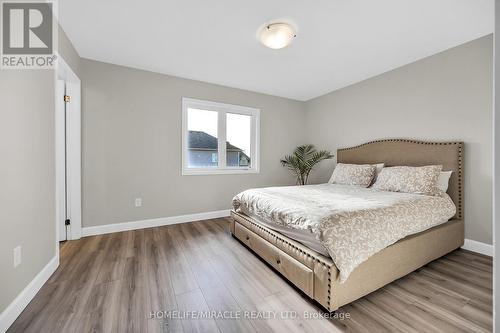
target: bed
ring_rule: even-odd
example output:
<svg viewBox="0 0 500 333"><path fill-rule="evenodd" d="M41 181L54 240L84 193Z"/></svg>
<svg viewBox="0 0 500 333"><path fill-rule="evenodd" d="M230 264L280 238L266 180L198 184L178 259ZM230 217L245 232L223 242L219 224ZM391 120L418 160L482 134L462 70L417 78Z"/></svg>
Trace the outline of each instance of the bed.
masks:
<svg viewBox="0 0 500 333"><path fill-rule="evenodd" d="M328 311L332 311L369 293L462 246L464 241L463 204L463 142L429 142L401 139L391 139L370 142L359 146L337 150L337 163L366 164L374 164L383 162L388 166L420 166L438 164L443 165L443 170L453 170L446 197L454 203L453 217L435 226L410 235L378 250L349 270L336 256L333 260L311 234L277 225L241 210L232 210L230 228L232 235L253 251L298 288L321 305ZM320 184L315 187L310 187L311 191L324 191ZM363 195L371 195L368 190ZM357 245L351 242L348 247Z"/></svg>

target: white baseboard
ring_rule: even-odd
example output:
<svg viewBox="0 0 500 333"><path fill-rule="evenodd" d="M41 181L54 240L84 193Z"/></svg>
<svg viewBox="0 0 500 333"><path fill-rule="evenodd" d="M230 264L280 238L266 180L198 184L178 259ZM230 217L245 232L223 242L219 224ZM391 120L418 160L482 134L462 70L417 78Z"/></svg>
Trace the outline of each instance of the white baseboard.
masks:
<svg viewBox="0 0 500 333"><path fill-rule="evenodd" d="M464 249L482 254L489 256L493 256L494 250L494 249L493 245L488 244L468 239L465 239L464 245L461 247Z"/></svg>
<svg viewBox="0 0 500 333"><path fill-rule="evenodd" d="M17 318L41 288L55 271L59 265L59 256L55 255L49 262L36 276L8 306L0 315L0 332L6 332L7 330Z"/></svg>
<svg viewBox="0 0 500 333"><path fill-rule="evenodd" d="M83 237L117 232L140 229L174 224L198 221L201 220L226 217L230 216L230 210L221 210L219 211L214 211L194 214L190 214L170 217L150 219L129 222L110 224L100 226L86 227L82 228L82 235Z"/></svg>

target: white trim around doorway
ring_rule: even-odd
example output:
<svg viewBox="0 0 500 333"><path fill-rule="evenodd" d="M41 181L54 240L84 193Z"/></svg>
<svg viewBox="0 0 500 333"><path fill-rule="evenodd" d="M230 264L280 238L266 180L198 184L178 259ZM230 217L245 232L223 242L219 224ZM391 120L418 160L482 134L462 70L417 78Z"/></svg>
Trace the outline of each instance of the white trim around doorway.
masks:
<svg viewBox="0 0 500 333"><path fill-rule="evenodd" d="M68 104L66 113L68 154L67 159L68 166L67 179L69 191L68 192L68 210L70 214L71 223L68 229L67 239L72 240L81 238L82 231L81 214L81 82L79 78L60 54L57 54L58 63L55 73L55 130L56 198L56 250L59 251L59 245L61 224L64 224L65 216L65 208L64 203L65 197L65 187L64 183L65 175L64 119L64 104L61 102L63 98L60 94L58 87L61 81L65 81L67 94L71 96L71 100Z"/></svg>

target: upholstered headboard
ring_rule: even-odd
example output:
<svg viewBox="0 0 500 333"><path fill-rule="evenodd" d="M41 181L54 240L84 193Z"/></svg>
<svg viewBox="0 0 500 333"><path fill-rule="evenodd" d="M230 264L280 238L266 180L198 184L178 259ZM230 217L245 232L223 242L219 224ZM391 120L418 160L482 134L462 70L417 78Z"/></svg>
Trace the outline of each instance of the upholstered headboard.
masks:
<svg viewBox="0 0 500 333"><path fill-rule="evenodd" d="M385 163L388 166L406 166L443 165L443 171L453 171L447 192L454 202L457 208L455 219L463 219L464 192L463 169L463 142L430 142L402 139L385 139L366 143L355 147L340 149L337 150L337 162L342 163L365 164Z"/></svg>

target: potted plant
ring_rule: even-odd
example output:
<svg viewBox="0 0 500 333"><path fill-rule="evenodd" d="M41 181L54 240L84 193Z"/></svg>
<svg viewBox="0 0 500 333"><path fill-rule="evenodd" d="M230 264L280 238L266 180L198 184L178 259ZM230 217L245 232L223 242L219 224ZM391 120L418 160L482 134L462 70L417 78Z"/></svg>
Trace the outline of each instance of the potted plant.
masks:
<svg viewBox="0 0 500 333"><path fill-rule="evenodd" d="M312 171L315 165L324 160L333 158L334 155L329 152L330 151L322 150L318 151L313 144L308 144L296 147L292 154L286 156L280 161L282 165L287 168L295 175L297 180L297 184L306 186L310 172Z"/></svg>

